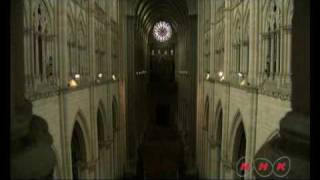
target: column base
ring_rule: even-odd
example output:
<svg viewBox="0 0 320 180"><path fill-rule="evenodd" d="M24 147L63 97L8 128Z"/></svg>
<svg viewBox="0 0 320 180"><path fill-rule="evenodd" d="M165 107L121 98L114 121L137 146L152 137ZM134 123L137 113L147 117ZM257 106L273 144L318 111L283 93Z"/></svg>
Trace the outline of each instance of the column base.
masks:
<svg viewBox="0 0 320 180"><path fill-rule="evenodd" d="M277 177L274 173L267 178L278 179L309 179L310 177L310 117L302 114L291 111L292 112L287 113L285 117L281 120L280 125L280 136L275 137L263 145L256 155L256 159L257 157L269 159L272 163L281 157L286 156L290 159L290 169L288 173L285 177ZM255 173L256 179L264 179L260 177Z"/></svg>
<svg viewBox="0 0 320 180"><path fill-rule="evenodd" d="M48 126L46 122L41 118L32 114L32 119L21 119L29 122L26 130L27 134L17 139L11 140L10 175L12 179L43 179L52 177L54 172L54 168L56 163L55 154L51 146L53 141L51 136L48 131ZM20 133L18 132L12 131L13 134ZM28 116L24 117L28 118Z"/></svg>

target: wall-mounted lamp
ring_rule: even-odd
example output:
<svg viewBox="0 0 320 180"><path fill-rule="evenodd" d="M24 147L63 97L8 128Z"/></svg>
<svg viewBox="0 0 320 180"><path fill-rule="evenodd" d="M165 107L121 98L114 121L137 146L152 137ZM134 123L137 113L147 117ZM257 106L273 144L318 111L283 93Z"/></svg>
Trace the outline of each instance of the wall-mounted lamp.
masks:
<svg viewBox="0 0 320 180"><path fill-rule="evenodd" d="M240 83L241 87L242 86L246 85L246 80L244 78Z"/></svg>
<svg viewBox="0 0 320 180"><path fill-rule="evenodd" d="M206 78L205 76L206 80L208 80L210 79L210 73L208 71L206 74Z"/></svg>
<svg viewBox="0 0 320 180"><path fill-rule="evenodd" d="M239 81L241 82L239 82L240 86L250 85L249 84L246 79L244 74L240 72L238 73L237 73L240 79Z"/></svg>
<svg viewBox="0 0 320 180"><path fill-rule="evenodd" d="M112 78L115 82L116 78L116 77L113 73Z"/></svg>
<svg viewBox="0 0 320 180"><path fill-rule="evenodd" d="M77 84L76 80L72 79L70 80L69 81L68 86L71 87L77 87L78 86L78 82Z"/></svg>
<svg viewBox="0 0 320 180"><path fill-rule="evenodd" d="M74 77L77 81L78 80L80 79L80 74L75 74Z"/></svg>
<svg viewBox="0 0 320 180"><path fill-rule="evenodd" d="M223 75L220 79L220 81L226 80L225 79L225 77Z"/></svg>
<svg viewBox="0 0 320 180"><path fill-rule="evenodd" d="M98 83L102 82L100 80L102 79L103 75L103 73L98 73L97 75L96 82Z"/></svg>
<svg viewBox="0 0 320 180"><path fill-rule="evenodd" d="M224 75L222 74L225 74L221 71L219 71L218 74L219 80L222 81L225 79Z"/></svg>
<svg viewBox="0 0 320 180"><path fill-rule="evenodd" d="M136 71L136 75L143 75L147 74L147 71L145 70L137 72Z"/></svg>

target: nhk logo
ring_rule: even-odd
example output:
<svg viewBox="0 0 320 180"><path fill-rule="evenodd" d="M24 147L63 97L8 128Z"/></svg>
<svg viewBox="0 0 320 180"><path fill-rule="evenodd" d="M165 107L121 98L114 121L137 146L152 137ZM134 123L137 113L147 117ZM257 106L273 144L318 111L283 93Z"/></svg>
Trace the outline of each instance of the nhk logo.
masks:
<svg viewBox="0 0 320 180"><path fill-rule="evenodd" d="M253 164L250 163L245 161L245 156L240 159L239 159L236 165L236 172L239 177L243 177L245 172L249 171L253 169L256 173L258 175L261 177L268 177L272 175L273 174L278 177L283 177L287 176L290 170L290 161L289 157L285 156L278 158L277 160L272 163L272 162L265 158L259 158L255 159Z"/></svg>

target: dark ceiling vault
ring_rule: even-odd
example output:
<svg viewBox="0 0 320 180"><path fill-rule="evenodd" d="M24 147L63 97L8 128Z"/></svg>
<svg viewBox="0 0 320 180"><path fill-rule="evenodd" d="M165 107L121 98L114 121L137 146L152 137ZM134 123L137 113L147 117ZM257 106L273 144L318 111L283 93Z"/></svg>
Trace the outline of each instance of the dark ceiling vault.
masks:
<svg viewBox="0 0 320 180"><path fill-rule="evenodd" d="M139 31L143 31L144 33L149 34L152 29L154 24L159 21L162 20L169 22L172 26L174 32L178 32L179 30L184 28L188 23L188 8L186 0L138 0L136 8L136 15L137 19L136 26Z"/></svg>

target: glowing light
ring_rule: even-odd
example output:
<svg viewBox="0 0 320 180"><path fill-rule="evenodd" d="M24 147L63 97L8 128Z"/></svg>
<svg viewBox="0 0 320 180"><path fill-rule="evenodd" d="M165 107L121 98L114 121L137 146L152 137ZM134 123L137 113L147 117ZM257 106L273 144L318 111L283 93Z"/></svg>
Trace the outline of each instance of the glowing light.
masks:
<svg viewBox="0 0 320 180"><path fill-rule="evenodd" d="M77 87L78 86L77 82L73 79L72 78L69 82L69 86L72 87Z"/></svg>
<svg viewBox="0 0 320 180"><path fill-rule="evenodd" d="M223 72L221 70L218 74L219 77L222 77L223 76Z"/></svg>
<svg viewBox="0 0 320 180"><path fill-rule="evenodd" d="M244 86L246 84L246 80L242 80L240 83L241 86Z"/></svg>
<svg viewBox="0 0 320 180"><path fill-rule="evenodd" d="M239 77L243 77L243 74L239 72L238 75Z"/></svg>
<svg viewBox="0 0 320 180"><path fill-rule="evenodd" d="M220 81L223 81L225 78L223 75L220 79Z"/></svg>
<svg viewBox="0 0 320 180"><path fill-rule="evenodd" d="M80 79L80 74L75 74L75 79Z"/></svg>
<svg viewBox="0 0 320 180"><path fill-rule="evenodd" d="M101 74L100 72L98 75L98 78L102 78L103 76L102 72Z"/></svg>
<svg viewBox="0 0 320 180"><path fill-rule="evenodd" d="M209 80L210 76L210 74L208 72L206 75L206 79Z"/></svg>
<svg viewBox="0 0 320 180"><path fill-rule="evenodd" d="M115 82L116 78L116 77L113 73L112 78Z"/></svg>
<svg viewBox="0 0 320 180"><path fill-rule="evenodd" d="M161 21L157 23L156 23L153 29L153 35L155 39L161 42L164 42L170 39L172 35L172 29L170 24L166 22L162 21Z"/></svg>

